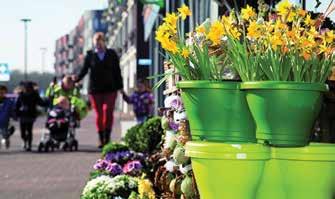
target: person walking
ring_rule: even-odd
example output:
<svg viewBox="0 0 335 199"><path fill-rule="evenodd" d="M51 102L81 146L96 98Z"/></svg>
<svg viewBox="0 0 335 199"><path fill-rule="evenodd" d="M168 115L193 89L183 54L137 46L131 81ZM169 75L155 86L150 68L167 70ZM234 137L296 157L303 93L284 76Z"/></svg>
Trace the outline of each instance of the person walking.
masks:
<svg viewBox="0 0 335 199"><path fill-rule="evenodd" d="M104 33L99 32L94 35L93 39L94 49L88 51L84 61L84 65L78 76L76 78L76 83L83 79L89 71L89 95L92 106L94 108L96 115L96 127L99 137L99 142L98 147L102 148L104 144L109 143L113 124L113 115L115 103L118 91L121 91L123 88L123 80L121 74L119 59L118 55L114 50L106 48L105 39Z"/></svg>
<svg viewBox="0 0 335 199"><path fill-rule="evenodd" d="M129 96L123 90L122 93L123 99L129 104L133 104L133 109L138 123L143 123L148 119L153 116L153 110L154 98L150 88L147 80L146 80L141 79L137 81L136 91L134 92Z"/></svg>
<svg viewBox="0 0 335 199"><path fill-rule="evenodd" d="M10 130L9 126L10 118L13 118L14 116L14 109L15 111L14 101L6 97L7 91L8 91L6 86L2 85L0 85L0 139L1 143L0 144L0 149L2 144L5 144L5 148L9 148L10 143L9 142L9 138L12 132Z"/></svg>
<svg viewBox="0 0 335 199"><path fill-rule="evenodd" d="M21 137L24 143L24 147L23 148L27 151L31 151L33 135L33 126L38 114L37 110L37 106L46 106L47 104L39 95L37 91L34 90L34 84L31 82L26 82L23 91L19 96L16 103L16 113L18 120L19 118L20 125Z"/></svg>

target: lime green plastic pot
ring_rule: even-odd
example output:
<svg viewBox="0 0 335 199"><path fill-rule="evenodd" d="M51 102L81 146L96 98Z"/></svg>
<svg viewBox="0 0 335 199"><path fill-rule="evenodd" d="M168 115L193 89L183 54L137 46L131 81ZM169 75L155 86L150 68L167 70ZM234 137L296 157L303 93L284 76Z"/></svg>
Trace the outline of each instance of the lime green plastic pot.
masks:
<svg viewBox="0 0 335 199"><path fill-rule="evenodd" d="M288 199L304 198L305 199L331 199L335 198L335 144L323 144L312 144L308 146L300 148L277 148L273 149L272 156L276 160L283 177L283 185Z"/></svg>
<svg viewBox="0 0 335 199"><path fill-rule="evenodd" d="M190 124L192 136L192 140L222 141L225 142L256 142L255 129L255 125L248 107L245 97L245 93L240 91L240 83L238 82L227 81L223 82L197 81L184 81L178 82L177 86L182 89L182 98Z"/></svg>
<svg viewBox="0 0 335 199"><path fill-rule="evenodd" d="M272 160L268 161L266 164L261 184L257 195L257 199L296 199L300 198L307 199L331 199L335 198L335 145L331 144L311 143L309 146L297 148L272 148Z"/></svg>
<svg viewBox="0 0 335 199"><path fill-rule="evenodd" d="M223 198L236 199L255 199L257 189L261 179L265 162L270 159L270 148L263 145L257 144L229 144L216 142L194 141L186 143L186 155L192 158L192 166L195 176L201 199L219 199Z"/></svg>
<svg viewBox="0 0 335 199"><path fill-rule="evenodd" d="M262 81L258 82L246 82L241 84L241 89L246 90L246 98L251 112L256 124L256 136L259 141L266 141L275 146L303 146L307 145L315 120L321 108L322 96L322 92L327 91L327 87L325 84L313 83L306 83L271 81Z"/></svg>

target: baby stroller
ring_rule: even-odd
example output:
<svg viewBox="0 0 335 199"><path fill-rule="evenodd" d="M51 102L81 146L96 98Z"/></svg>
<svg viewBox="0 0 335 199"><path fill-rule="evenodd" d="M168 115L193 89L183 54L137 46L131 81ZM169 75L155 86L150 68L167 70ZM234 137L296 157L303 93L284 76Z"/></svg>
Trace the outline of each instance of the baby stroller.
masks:
<svg viewBox="0 0 335 199"><path fill-rule="evenodd" d="M70 151L78 151L78 142L76 138L75 139L75 134L76 128L79 128L79 123L77 113L74 105L71 105L69 110L65 110L58 106L53 107L52 109L48 111L48 115L46 125L47 131L43 132L40 142L38 146L38 152L47 152L62 148L65 151L69 150Z"/></svg>

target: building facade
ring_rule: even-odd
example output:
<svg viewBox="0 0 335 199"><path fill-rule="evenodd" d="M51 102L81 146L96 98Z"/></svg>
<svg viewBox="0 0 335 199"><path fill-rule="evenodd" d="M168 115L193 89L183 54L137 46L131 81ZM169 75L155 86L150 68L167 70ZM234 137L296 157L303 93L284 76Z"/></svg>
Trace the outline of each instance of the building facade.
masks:
<svg viewBox="0 0 335 199"><path fill-rule="evenodd" d="M104 15L105 20L108 26L108 30L106 36L108 47L116 50L120 58L120 64L123 80L124 90L129 94L133 92L136 88L136 83L138 79L143 79L147 77L149 73L149 69L150 61L148 64L148 57L149 47L148 42L144 42L144 35L142 16L143 6L138 1L132 0L109 0L107 8ZM131 113L132 108L118 97L117 106L124 113Z"/></svg>
<svg viewBox="0 0 335 199"><path fill-rule="evenodd" d="M92 38L95 32L107 32L107 27L102 18L103 10L91 10L85 12L74 29L67 34L63 36L56 40L55 57L55 63L54 67L57 76L60 77L67 74L75 74L79 72L83 65L84 61L85 52L93 47Z"/></svg>

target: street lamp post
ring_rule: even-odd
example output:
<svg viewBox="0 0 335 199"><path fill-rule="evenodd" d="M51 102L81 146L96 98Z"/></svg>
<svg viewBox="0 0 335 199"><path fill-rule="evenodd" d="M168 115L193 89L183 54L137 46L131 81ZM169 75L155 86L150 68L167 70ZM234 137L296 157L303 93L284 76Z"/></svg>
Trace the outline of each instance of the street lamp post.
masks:
<svg viewBox="0 0 335 199"><path fill-rule="evenodd" d="M45 64L45 57L47 50L47 48L43 47L41 49L40 47L41 53L41 70L42 76L44 74Z"/></svg>
<svg viewBox="0 0 335 199"><path fill-rule="evenodd" d="M27 42L28 26L28 22L31 22L31 19L25 18L20 20L24 23L25 34L24 39L25 46L24 49L24 76L26 82L28 79L27 71L27 67L28 63L27 64L28 59L27 50L28 52Z"/></svg>

